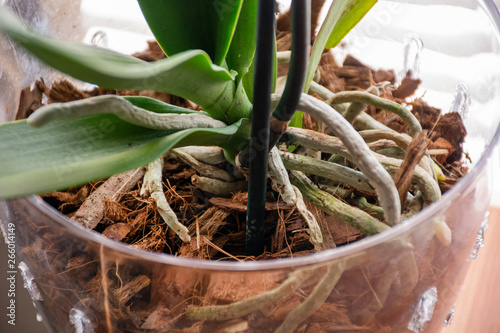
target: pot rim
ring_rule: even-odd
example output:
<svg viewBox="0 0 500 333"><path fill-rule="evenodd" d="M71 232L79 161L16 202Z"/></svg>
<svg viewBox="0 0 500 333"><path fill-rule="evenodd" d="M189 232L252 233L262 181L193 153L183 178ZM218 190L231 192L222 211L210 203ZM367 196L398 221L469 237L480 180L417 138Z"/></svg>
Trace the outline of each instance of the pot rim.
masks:
<svg viewBox="0 0 500 333"><path fill-rule="evenodd" d="M95 231L86 229L74 223L45 202L38 196L34 195L20 199L25 201L81 239L102 245L126 255L160 264L177 266L194 269L201 269L217 271L258 271L284 269L291 269L299 267L312 265L342 258L368 249L395 238L424 223L429 222L450 204L454 200L473 186L488 165L488 160L492 157L500 139L500 124L497 124L496 131L481 157L468 174L461 179L438 201L430 205L420 212L406 221L383 232L338 248L326 250L320 252L292 258L270 259L266 260L238 262L230 261L212 261L201 259L178 257L168 254L151 252L131 247L127 244L112 240ZM489 16L498 36L500 33L500 14L491 0L479 0L483 10Z"/></svg>

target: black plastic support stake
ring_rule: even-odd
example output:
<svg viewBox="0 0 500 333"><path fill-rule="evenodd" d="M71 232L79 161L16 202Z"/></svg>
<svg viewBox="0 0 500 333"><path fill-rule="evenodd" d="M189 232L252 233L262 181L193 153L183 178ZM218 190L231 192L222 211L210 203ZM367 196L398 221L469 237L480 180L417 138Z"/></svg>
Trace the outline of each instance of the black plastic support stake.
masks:
<svg viewBox="0 0 500 333"><path fill-rule="evenodd" d="M292 37L291 54L290 64L285 87L281 98L273 113L273 117L281 121L289 122L294 114L303 90L309 56L311 28L311 0L293 0L291 6ZM271 148L278 142L282 133L271 132L270 143Z"/></svg>
<svg viewBox="0 0 500 333"><path fill-rule="evenodd" d="M264 252L264 233L265 205L267 182L267 175L270 117L270 98L272 86L273 64L274 60L273 51L275 36L275 0L259 0L258 9L257 40L256 46L255 63L254 91L250 148L248 198L246 225L246 254L258 256Z"/></svg>

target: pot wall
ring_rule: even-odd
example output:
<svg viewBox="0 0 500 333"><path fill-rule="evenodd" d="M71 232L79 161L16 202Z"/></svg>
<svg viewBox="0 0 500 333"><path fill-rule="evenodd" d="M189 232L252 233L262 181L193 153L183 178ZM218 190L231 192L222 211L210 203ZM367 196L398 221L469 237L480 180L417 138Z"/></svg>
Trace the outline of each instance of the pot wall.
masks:
<svg viewBox="0 0 500 333"><path fill-rule="evenodd" d="M331 252L311 258L305 257L298 263L282 261L267 263L263 270L258 263L247 265L227 264L222 267L204 267L195 261L181 260L163 262L161 257L127 250L110 241L104 242L101 235L92 234L66 222L36 198L15 200L2 204L0 218L4 224L15 223L16 243L21 263L34 279L30 283L33 298L46 323L56 332L70 332L76 324L96 331L134 332L152 329L169 331L174 329L211 330L236 327L255 332L273 331L280 326L288 313L293 311L322 285L322 279L332 268L336 273L329 275L330 282L338 278L338 282L318 295L320 306L301 328L331 330L335 327L348 331L358 327L369 327L371 331L383 331L388 328L400 332L408 331L409 322L424 326L428 332L435 332L440 328L452 306L467 271L476 242L476 238L487 210L488 182L487 172L482 172L475 183L468 187L447 206L443 206L432 218L444 218L452 230L454 238L451 247L445 247L437 240L431 223L421 223L396 237L377 242L361 251L350 251L338 256ZM262 305L260 309L223 322L188 320L185 315L188 306L231 304L260 295ZM250 302L243 308L248 308L255 303ZM429 313L429 323L423 314ZM230 309L218 309L223 313ZM426 294L426 301L420 300Z"/></svg>

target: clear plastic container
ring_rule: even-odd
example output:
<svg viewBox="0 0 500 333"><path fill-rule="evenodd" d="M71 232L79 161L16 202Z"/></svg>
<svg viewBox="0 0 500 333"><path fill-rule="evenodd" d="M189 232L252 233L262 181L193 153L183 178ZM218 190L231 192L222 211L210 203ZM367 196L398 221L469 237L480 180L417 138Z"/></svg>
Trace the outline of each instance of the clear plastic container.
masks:
<svg viewBox="0 0 500 333"><path fill-rule="evenodd" d="M423 81L421 90L429 104L448 110L453 109L461 112L465 119L468 135L465 147L473 161L470 172L437 202L402 224L378 235L339 248L301 257L255 262L212 262L170 256L135 249L73 224L36 196L0 203L0 223L6 235L9 225L15 228L15 242L26 285L45 324L51 332L277 332L329 332L366 330L372 332L436 332L449 323L449 314L472 259L481 245L491 193L491 160L500 135L498 107L500 103L500 18L492 1L380 1L361 24L348 36L346 49L337 51L338 58L348 52L375 68L393 69L398 73L411 68ZM151 37L138 12L132 15L122 9L136 6L135 1L69 1L33 0L20 2L9 1L26 20L45 33L69 40L83 40L129 53L144 47L142 42ZM40 64L0 36L0 121L12 120L21 89L43 76L47 81L60 75ZM433 221L444 219L450 227L454 238L448 248L435 237ZM125 45L121 44L125 33L129 36Z"/></svg>

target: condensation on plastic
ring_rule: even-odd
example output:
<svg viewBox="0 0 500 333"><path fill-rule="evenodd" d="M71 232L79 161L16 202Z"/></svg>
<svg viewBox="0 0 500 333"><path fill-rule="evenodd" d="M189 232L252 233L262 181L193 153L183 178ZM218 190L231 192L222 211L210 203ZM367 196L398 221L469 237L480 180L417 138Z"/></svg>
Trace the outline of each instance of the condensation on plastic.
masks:
<svg viewBox="0 0 500 333"><path fill-rule="evenodd" d="M91 42L92 45L103 48L107 48L108 46L108 36L106 32L99 30L92 35Z"/></svg>
<svg viewBox="0 0 500 333"><path fill-rule="evenodd" d="M409 324L408 325L408 329L413 332L418 333L423 331L426 324L432 319L434 312L435 307L438 300L438 292L436 287L431 287L420 297L414 307L413 311L413 315Z"/></svg>
<svg viewBox="0 0 500 333"><path fill-rule="evenodd" d="M405 76L409 75L411 77L418 78L420 69L420 64L422 53L424 47L422 39L418 35L414 33L408 33L404 39L403 64L403 70L399 75L399 79L402 80Z"/></svg>
<svg viewBox="0 0 500 333"><path fill-rule="evenodd" d="M452 323L455 316L455 303L453 306L446 317L443 323L443 326L447 327L451 326Z"/></svg>
<svg viewBox="0 0 500 333"><path fill-rule="evenodd" d="M33 301L41 301L44 299L43 298L39 289L36 283L34 282L35 280L29 269L28 265L24 262L20 262L19 266L24 283L24 288L27 289L27 290L31 297Z"/></svg>
<svg viewBox="0 0 500 333"><path fill-rule="evenodd" d="M8 233L6 232L7 228L7 223L3 222L0 218L0 231L3 236L4 241L7 246L10 243L8 237Z"/></svg>
<svg viewBox="0 0 500 333"><path fill-rule="evenodd" d="M485 216L481 224L477 233L476 240L476 242L472 251L471 255L471 259L477 259L478 257L479 250L483 247L484 247L484 238L485 232L488 227L488 222L490 213L486 212Z"/></svg>
<svg viewBox="0 0 500 333"><path fill-rule="evenodd" d="M430 104L447 112L453 103L457 85L461 82L469 87L471 101L466 122L468 134L466 149L473 154L474 168L436 203L397 227L383 233L349 245L307 256L258 262L212 262L176 257L138 250L77 226L48 206L37 196L0 203L0 224L16 223L18 254L29 268L43 300L35 302L49 330L55 332L73 332L77 326L97 332L143 331L200 328L211 332L237 327L252 331L273 331L283 322L276 317L288 307L299 304L312 293L320 278L328 268L341 262L347 266L324 304L313 314L308 323L337 326L337 305L341 305L353 325L360 326L377 323L370 332L382 331L388 327L397 332L407 331L413 317L420 298L433 286L440 292L431 317L423 327L424 332L438 332L453 305L470 263L470 257L491 196L490 164L494 146L499 140L498 109L500 102L500 68L485 65L500 61L498 35L500 20L489 1L424 1L417 0L401 2L381 0L347 39L349 52L374 68L394 69L396 73L401 71L405 34L417 33L424 45L421 53L419 76L423 82L420 92ZM143 22L131 22L128 12L114 10L110 0L55 1L49 0L5 1L15 3L23 17L44 33L68 40L84 40L89 44L97 31L107 33L109 48L121 45L120 36L134 36L127 41L127 48L144 49L148 34ZM0 121L13 119L21 89L43 76L47 82L60 74L44 67L0 35ZM209 305L233 303L274 290L288 279L311 267L318 271L312 280L301 285L299 292L271 306L232 321L190 322L182 315L186 305ZM446 248L436 239L432 222L436 218L443 218L454 233L452 244ZM116 298L139 280L146 284L122 303ZM119 9L137 6L136 0L121 0ZM472 22L465 29L462 22Z"/></svg>
<svg viewBox="0 0 500 333"><path fill-rule="evenodd" d="M462 118L462 119L466 119L468 115L469 108L471 103L470 91L465 83L462 82L457 85L456 92L455 96L449 111L452 112L458 112Z"/></svg>
<svg viewBox="0 0 500 333"><path fill-rule="evenodd" d="M72 308L74 309L71 309L69 315L69 319L70 323L74 326L74 333L94 333L94 329L93 324L92 322L82 310L76 308Z"/></svg>

